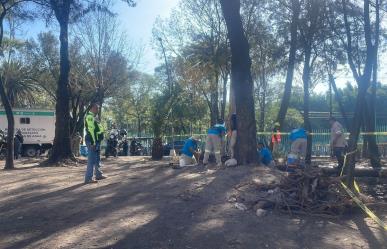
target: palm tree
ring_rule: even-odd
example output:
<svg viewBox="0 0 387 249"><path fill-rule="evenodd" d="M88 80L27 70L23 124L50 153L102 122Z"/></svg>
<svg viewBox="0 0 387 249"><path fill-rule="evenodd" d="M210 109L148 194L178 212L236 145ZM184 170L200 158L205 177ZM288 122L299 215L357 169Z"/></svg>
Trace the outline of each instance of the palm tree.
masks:
<svg viewBox="0 0 387 249"><path fill-rule="evenodd" d="M9 100L12 107L17 107L30 106L34 104L36 95L41 88L29 77L30 74L28 70L23 66L21 62L17 61L11 61L9 62L4 62L0 70L1 76L4 83L4 87Z"/></svg>

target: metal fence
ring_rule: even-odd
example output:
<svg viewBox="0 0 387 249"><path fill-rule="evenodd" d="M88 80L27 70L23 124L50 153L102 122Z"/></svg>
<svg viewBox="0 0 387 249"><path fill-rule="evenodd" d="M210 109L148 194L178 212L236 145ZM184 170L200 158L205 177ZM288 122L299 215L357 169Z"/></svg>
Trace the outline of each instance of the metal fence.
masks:
<svg viewBox="0 0 387 249"><path fill-rule="evenodd" d="M311 133L312 139L312 155L316 157L325 157L330 156L330 129L319 129L315 130ZM370 134L368 133L361 133L359 139L358 143L359 155L363 155L363 144L364 138L368 135L376 136L376 139L381 157L387 157L387 125L383 126L378 126L375 132ZM291 143L289 137L290 133L281 133L281 142L279 145L278 150L280 154L285 155L290 151L290 147ZM172 143L172 141L181 141L186 139L191 136L187 134L185 135L167 136L163 137L163 143ZM257 133L257 140L263 142L268 145L271 139L272 133L268 132L261 133ZM200 146L203 150L205 144L206 138L206 134L194 134L200 136L201 139ZM350 133L346 132L346 138L349 139L349 134Z"/></svg>

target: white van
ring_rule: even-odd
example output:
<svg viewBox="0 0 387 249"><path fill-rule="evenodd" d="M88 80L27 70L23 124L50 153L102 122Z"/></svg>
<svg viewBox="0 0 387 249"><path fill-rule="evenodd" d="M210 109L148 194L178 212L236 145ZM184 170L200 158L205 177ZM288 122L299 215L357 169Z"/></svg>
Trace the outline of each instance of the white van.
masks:
<svg viewBox="0 0 387 249"><path fill-rule="evenodd" d="M21 109L15 109L13 110L15 122L15 134L18 129L20 129L23 135L24 139L22 150L22 155L32 157L37 155L38 153L42 153L52 147L53 142L55 134L55 111L49 110ZM0 127L3 131L7 131L7 120L5 111L0 109Z"/></svg>

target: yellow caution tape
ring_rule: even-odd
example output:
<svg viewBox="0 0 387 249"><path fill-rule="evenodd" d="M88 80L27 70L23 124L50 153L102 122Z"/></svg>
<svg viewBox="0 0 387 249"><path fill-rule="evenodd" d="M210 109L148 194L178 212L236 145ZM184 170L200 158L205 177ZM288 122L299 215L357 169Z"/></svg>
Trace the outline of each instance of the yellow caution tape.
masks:
<svg viewBox="0 0 387 249"><path fill-rule="evenodd" d="M277 134L286 136L291 134L288 132L272 133L274 132L258 132L257 135L273 135L273 134L277 135ZM372 135L387 136L387 132L361 132L360 135ZM331 133L324 132L318 133L320 132L312 132L308 134L311 135L331 135ZM346 136L350 135L350 133L344 133Z"/></svg>
<svg viewBox="0 0 387 249"><path fill-rule="evenodd" d="M387 225L369 209L353 192L342 180L341 184L344 189L352 199L368 216L380 226L386 230L387 232ZM344 161L342 169L339 177L343 176L344 169L346 166L347 160L347 156L353 154L357 152L357 150L347 153L344 157ZM356 181L354 179L354 187L356 191L360 194L360 188Z"/></svg>
<svg viewBox="0 0 387 249"><path fill-rule="evenodd" d="M341 184L345 190L360 208L373 220L380 226L386 230L387 232L387 225L370 210L355 194L342 182L341 183Z"/></svg>

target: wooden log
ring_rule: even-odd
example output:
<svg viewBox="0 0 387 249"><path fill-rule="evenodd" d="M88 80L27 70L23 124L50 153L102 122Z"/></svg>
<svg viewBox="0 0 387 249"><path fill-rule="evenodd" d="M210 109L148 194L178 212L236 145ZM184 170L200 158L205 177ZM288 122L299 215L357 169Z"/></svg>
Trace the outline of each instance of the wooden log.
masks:
<svg viewBox="0 0 387 249"><path fill-rule="evenodd" d="M383 168L379 170L371 168L357 168L354 173L356 177L387 177L387 168ZM324 175L329 176L334 176L338 174L338 170L335 168L321 168L321 171ZM276 168L280 170L285 171L288 169L296 169L293 167L289 168L285 165L277 165Z"/></svg>

